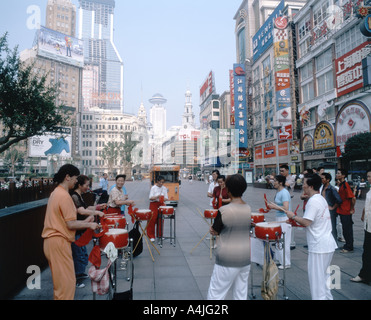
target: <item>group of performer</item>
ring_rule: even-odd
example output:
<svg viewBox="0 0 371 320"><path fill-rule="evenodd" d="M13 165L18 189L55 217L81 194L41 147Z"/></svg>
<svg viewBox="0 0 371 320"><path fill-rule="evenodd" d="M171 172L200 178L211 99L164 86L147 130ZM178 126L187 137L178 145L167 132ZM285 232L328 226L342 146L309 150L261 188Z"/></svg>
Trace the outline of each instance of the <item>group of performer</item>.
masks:
<svg viewBox="0 0 371 320"><path fill-rule="evenodd" d="M116 184L110 189L107 203L88 207L81 196L89 189L89 178L80 174L79 170L73 165L68 164L61 167L53 179L58 185L51 195L48 202L42 235L44 239L44 252L49 264L52 275L54 288L54 299L72 300L79 282L75 280L85 276L85 268L87 264L86 250L73 244L81 235L83 231L88 229L95 230L100 229L95 216L103 216L102 211L123 214L127 205L135 206L135 202L130 200L124 187L126 176L121 174L116 177ZM217 246L215 252L215 264L209 286L207 298L220 300L224 299L229 289L233 286L233 299L247 299L248 282L251 260L250 252L251 208L242 198L248 186L243 176L237 174L224 177L215 169L207 194L210 199L210 205L219 211L209 232L214 236L218 236ZM334 210L335 204L329 202L330 187L322 181L330 180L328 176L309 173L304 176L303 191L306 203L303 217L299 217L291 208L291 196L286 187L286 177L278 174L274 179L274 186L277 190L274 203L268 202L267 206L276 212L276 221L281 222L282 229L288 240L294 223L305 227L308 247L308 273L310 289L312 299L333 299L327 281L329 276L327 272L337 245L333 234L332 219L329 209ZM156 230L158 207L168 200L167 188L163 186L165 179L159 176L149 192L149 208L152 212L152 219L148 221L147 232L148 238L153 241L163 233L158 225ZM364 252L362 258L363 265L359 275L350 280L357 282L369 282L371 278L371 192L368 192L362 216L365 226ZM339 195L346 207L338 207L336 211L340 215L342 210L348 209L350 215L354 210L354 203L350 198L346 183L340 185ZM290 241L287 241L285 265L288 269L291 265ZM348 243L352 245L352 232L343 230ZM283 268L283 257L280 250L276 250L276 257ZM351 218L342 218L343 228L350 224ZM371 169L367 174L367 179L371 184ZM341 178L346 173L339 171L337 177Z"/></svg>
<svg viewBox="0 0 371 320"><path fill-rule="evenodd" d="M282 269L291 267L291 254L290 245L292 225L305 227L308 252L308 274L311 297L314 300L333 300L328 279L330 275L328 271L337 245L337 238L334 229L336 230L336 218L339 214L343 227L343 231L346 242L341 252L346 253L353 250L352 216L355 203L353 194L345 179L347 172L342 169L338 170L337 177L340 182L339 194L334 194L329 184L332 176L324 172L315 173L309 169L304 176L302 200L304 200L304 213L303 217L298 216L291 208L291 195L287 188L293 189L291 181L286 179L288 170L287 166L280 166L280 174L274 178L274 187L277 191L274 202L268 202L266 207L276 211L276 221L281 223L282 230L289 241L285 241L285 267L283 263L283 250L276 250L276 257ZM247 186L242 176L234 175L219 180L220 176L218 170L213 170L213 180L209 185L208 197L212 198L211 205L219 210L214 223L210 229L210 233L219 237L216 249L216 260L208 293L208 299L224 299L229 289L233 286L233 299L247 299L248 275L250 268L250 240L248 236L251 226L251 209L241 198ZM361 219L364 223L365 232L362 261L362 268L359 275L349 280L355 282L361 282L370 283L371 276L371 191L368 191ZM367 179L371 184L371 169L367 173ZM225 181L226 190L225 195L220 192ZM222 181L222 187L217 183ZM238 185L238 193L235 192Z"/></svg>

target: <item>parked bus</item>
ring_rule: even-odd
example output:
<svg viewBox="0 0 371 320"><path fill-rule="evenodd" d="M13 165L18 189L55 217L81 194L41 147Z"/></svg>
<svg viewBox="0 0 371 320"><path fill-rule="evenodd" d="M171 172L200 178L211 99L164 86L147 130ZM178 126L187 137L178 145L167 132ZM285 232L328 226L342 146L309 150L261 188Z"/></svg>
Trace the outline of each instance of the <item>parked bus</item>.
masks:
<svg viewBox="0 0 371 320"><path fill-rule="evenodd" d="M150 177L152 187L159 176L163 176L165 180L164 186L168 189L168 196L169 200L166 201L166 205L178 206L179 197L180 189L179 191L180 181L179 177L180 169L180 165L171 165L159 164L153 166L150 171Z"/></svg>

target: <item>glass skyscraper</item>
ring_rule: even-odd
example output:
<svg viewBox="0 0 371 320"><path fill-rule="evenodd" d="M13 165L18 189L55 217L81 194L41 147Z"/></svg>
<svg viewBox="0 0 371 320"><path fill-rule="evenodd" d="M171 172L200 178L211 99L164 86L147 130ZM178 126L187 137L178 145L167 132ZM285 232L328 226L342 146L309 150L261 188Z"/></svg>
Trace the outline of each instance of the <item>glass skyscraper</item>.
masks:
<svg viewBox="0 0 371 320"><path fill-rule="evenodd" d="M83 73L83 79L85 74L87 78L91 77L91 69L97 70L94 88L83 88L83 105L85 110L97 107L104 110L123 111L123 75L124 69L123 62L115 46L113 39L115 0L79 0L79 38L84 40L84 58L87 71ZM89 84L89 81L84 82Z"/></svg>

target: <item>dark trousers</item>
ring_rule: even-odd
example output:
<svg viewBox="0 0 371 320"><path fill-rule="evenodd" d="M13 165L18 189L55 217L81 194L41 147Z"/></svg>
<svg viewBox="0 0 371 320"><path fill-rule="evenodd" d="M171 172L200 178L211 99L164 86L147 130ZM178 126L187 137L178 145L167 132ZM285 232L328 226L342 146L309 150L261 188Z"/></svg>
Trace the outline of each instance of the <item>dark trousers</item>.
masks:
<svg viewBox="0 0 371 320"><path fill-rule="evenodd" d="M352 215L344 215L340 214L340 219L342 224L343 234L345 240L345 244L343 247L343 249L351 251L353 250L353 224Z"/></svg>
<svg viewBox="0 0 371 320"><path fill-rule="evenodd" d="M337 226L337 224L336 223L338 214L336 213L336 209L334 210L330 210L331 223L332 227L332 233L336 242L338 241Z"/></svg>
<svg viewBox="0 0 371 320"><path fill-rule="evenodd" d="M360 271L359 276L361 278L366 282L371 282L371 233L365 231L365 234L363 248L362 263L362 267Z"/></svg>

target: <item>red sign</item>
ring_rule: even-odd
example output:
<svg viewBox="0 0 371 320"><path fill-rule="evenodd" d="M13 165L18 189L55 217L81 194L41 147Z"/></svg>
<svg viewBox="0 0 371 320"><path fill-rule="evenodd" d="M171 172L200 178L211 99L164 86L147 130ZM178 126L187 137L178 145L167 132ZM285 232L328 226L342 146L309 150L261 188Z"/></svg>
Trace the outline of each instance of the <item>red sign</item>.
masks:
<svg viewBox="0 0 371 320"><path fill-rule="evenodd" d="M265 159L270 158L276 157L276 146L268 146L270 147L265 147L264 150L264 157Z"/></svg>
<svg viewBox="0 0 371 320"><path fill-rule="evenodd" d="M283 141L285 142L279 142L278 149L278 155L281 156L288 156L288 145L287 141Z"/></svg>
<svg viewBox="0 0 371 320"><path fill-rule="evenodd" d="M255 148L255 160L261 160L263 158L262 153L262 146L258 146L256 147Z"/></svg>
<svg viewBox="0 0 371 320"><path fill-rule="evenodd" d="M282 30L287 28L288 24L288 22L287 17L283 16L276 18L274 24L275 22L275 27Z"/></svg>
<svg viewBox="0 0 371 320"><path fill-rule="evenodd" d="M200 90L200 97L201 105L214 91L214 79L213 72L211 71L208 76L206 80L202 86Z"/></svg>
<svg viewBox="0 0 371 320"><path fill-rule="evenodd" d="M337 95L339 97L346 94L363 87L363 80L362 61L371 51L371 41L367 41L362 44L341 57L335 60L336 80Z"/></svg>
<svg viewBox="0 0 371 320"><path fill-rule="evenodd" d="M235 125L235 107L234 90L234 75L233 70L229 70L230 88L231 106L231 125Z"/></svg>
<svg viewBox="0 0 371 320"><path fill-rule="evenodd" d="M293 138L293 133L292 124L288 124L290 125L283 126L283 129L280 129L279 132L279 139L282 140L292 140Z"/></svg>

